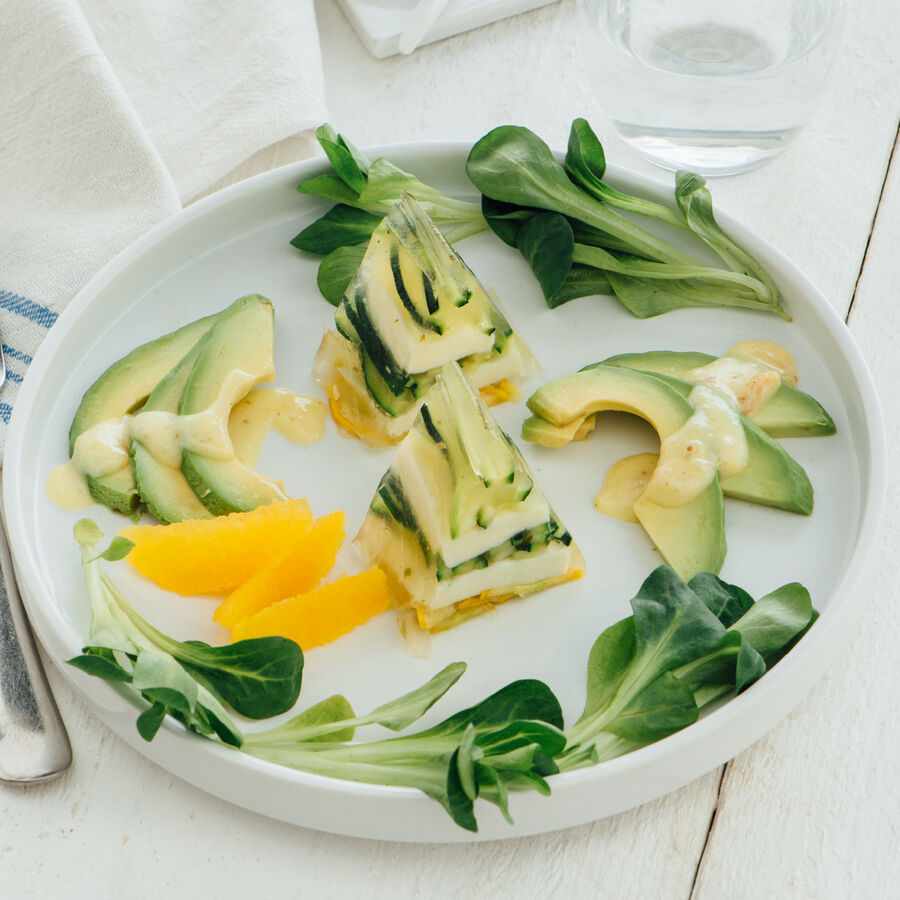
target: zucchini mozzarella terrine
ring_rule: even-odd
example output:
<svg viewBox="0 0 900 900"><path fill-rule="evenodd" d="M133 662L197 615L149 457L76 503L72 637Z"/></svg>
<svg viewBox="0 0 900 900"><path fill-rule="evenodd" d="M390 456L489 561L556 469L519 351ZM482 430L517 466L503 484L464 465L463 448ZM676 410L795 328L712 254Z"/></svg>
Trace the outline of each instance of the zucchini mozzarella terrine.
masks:
<svg viewBox="0 0 900 900"><path fill-rule="evenodd" d="M497 423L456 362L443 366L380 484L355 543L367 560L385 570L398 606L415 609L420 626L429 631L446 629L513 597L521 597L582 576L584 558L538 488L520 452Z"/></svg>
<svg viewBox="0 0 900 900"><path fill-rule="evenodd" d="M362 261L335 313L336 331L327 332L317 353L314 374L328 394L334 420L373 447L395 444L406 434L415 418L421 400L443 363L457 360L468 377L490 403L509 399L515 390L510 380L539 369L525 342L513 330L503 313L412 196L406 193L375 230Z"/></svg>

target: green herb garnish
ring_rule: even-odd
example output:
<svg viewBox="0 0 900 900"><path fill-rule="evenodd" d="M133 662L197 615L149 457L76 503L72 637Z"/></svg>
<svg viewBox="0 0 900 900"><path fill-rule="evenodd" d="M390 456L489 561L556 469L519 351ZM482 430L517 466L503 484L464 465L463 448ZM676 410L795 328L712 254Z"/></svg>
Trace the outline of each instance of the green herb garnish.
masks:
<svg viewBox="0 0 900 900"><path fill-rule="evenodd" d="M679 172L676 199L681 216L663 205L614 190L603 181L606 165L602 146L585 119L576 119L572 125L565 163L560 165L544 141L525 127L498 126L474 144L465 166L469 178L487 199L504 204L499 216L486 207L486 219L504 240L520 248L532 266L552 307L580 295L571 285L563 290L573 263L602 271L617 298L635 315L648 318L684 306L735 306L763 310L786 317L777 288L759 264L715 224L709 195L698 176ZM651 218L697 236L726 262L728 271L706 265L616 211ZM542 249L531 229L533 219L541 216L540 233L555 235ZM571 241L562 241L564 219L572 227Z"/></svg>
<svg viewBox="0 0 900 900"><path fill-rule="evenodd" d="M130 548L116 538L105 553L97 554L96 545L104 537L95 523L83 518L73 529L81 550L82 562L92 607L90 642L70 663L88 673L126 685L152 705L139 721L139 731L149 741L168 712L192 730L205 734L215 733L224 741L238 747L243 739L224 706L248 718L266 718L290 710L299 696L304 656L296 643L280 637L254 639L216 648L197 641L179 642L156 630L135 611L99 566L101 558L121 559Z"/></svg>
<svg viewBox="0 0 900 900"><path fill-rule="evenodd" d="M422 731L366 742L355 740L358 728L374 725L401 732L420 719L463 676L465 663L452 663L420 687L361 716L344 696L335 694L268 730L242 734L225 707L256 719L288 710L297 700L303 663L301 648L282 638L262 638L217 648L195 641L181 643L161 634L138 615L100 568L102 558L120 559L129 548L114 541L106 555L95 553L102 534L93 522L84 519L75 526L92 606L91 640L82 655L68 661L86 673L114 683L145 707L135 723L142 738L152 740L168 714L191 730L262 759L315 774L368 784L413 787L440 803L459 826L476 832L475 801L480 798L496 805L510 823L509 793L521 789L550 794L551 775L604 761L659 740L695 722L703 712L731 698L757 680L795 644L816 618L808 592L798 584L788 584L755 602L745 591L705 572L684 583L665 565L648 576L631 602L633 615L607 628L596 640L588 658L586 703L580 719L566 731L559 702L547 684L531 679L514 681L483 700Z"/></svg>
<svg viewBox="0 0 900 900"><path fill-rule="evenodd" d="M411 193L451 243L485 230L487 225L477 204L460 200L427 185L382 157L371 162L342 135L337 134L329 124L317 128L316 135L332 166L332 171L303 181L296 187L299 192L323 197L336 202L335 206L300 232L291 242L298 249L325 257L319 267L318 286L329 303L337 305L360 261L373 230L406 191ZM343 249L351 246L359 252L351 253Z"/></svg>

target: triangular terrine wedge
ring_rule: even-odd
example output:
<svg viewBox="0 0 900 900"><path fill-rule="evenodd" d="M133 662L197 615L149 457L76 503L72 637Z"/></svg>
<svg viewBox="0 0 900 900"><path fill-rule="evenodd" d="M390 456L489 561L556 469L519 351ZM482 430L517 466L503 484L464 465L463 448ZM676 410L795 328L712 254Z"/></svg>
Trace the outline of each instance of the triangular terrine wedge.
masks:
<svg viewBox="0 0 900 900"><path fill-rule="evenodd" d="M541 491L519 450L500 427L455 361L441 367L388 471L383 475L355 544L366 559L386 571L397 604L415 610L421 627L429 631L442 630L514 597L522 597L582 576L585 566L583 557Z"/></svg>
<svg viewBox="0 0 900 900"><path fill-rule="evenodd" d="M421 401L444 362L456 361L488 402L500 402L515 396L514 379L539 371L534 356L499 307L412 196L406 193L374 231L362 262L335 313L336 330L327 332L317 353L314 374L328 394L334 421L372 446L394 445L406 434L415 418Z"/></svg>

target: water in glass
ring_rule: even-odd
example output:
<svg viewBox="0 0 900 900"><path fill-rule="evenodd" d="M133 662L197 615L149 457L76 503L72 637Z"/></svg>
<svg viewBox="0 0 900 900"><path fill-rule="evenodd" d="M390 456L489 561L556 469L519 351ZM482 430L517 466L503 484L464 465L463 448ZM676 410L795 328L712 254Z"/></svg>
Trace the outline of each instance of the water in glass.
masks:
<svg viewBox="0 0 900 900"><path fill-rule="evenodd" d="M717 0L579 0L589 26L582 31L586 57L596 83L597 100L620 135L642 155L668 168L688 168L706 174L729 174L755 167L781 151L809 120L817 104L838 36L838 25L842 11L840 0L757 0L752 4Z"/></svg>

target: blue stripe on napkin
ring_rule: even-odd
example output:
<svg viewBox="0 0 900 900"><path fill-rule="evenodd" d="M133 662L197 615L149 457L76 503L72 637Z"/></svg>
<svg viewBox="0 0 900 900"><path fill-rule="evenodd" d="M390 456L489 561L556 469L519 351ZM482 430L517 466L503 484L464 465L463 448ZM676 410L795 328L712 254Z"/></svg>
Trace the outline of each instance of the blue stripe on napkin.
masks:
<svg viewBox="0 0 900 900"><path fill-rule="evenodd" d="M10 420L12 409L11 405L7 403L0 403L0 419L3 423L8 424Z"/></svg>
<svg viewBox="0 0 900 900"><path fill-rule="evenodd" d="M0 289L0 307L21 316L46 328L50 328L57 320L59 314L50 309L12 292ZM2 412L0 412L0 418L2 418Z"/></svg>
<svg viewBox="0 0 900 900"><path fill-rule="evenodd" d="M2 351L6 359L8 360L12 359L24 362L27 367L32 361L32 356L16 348L4 343L2 346Z"/></svg>

